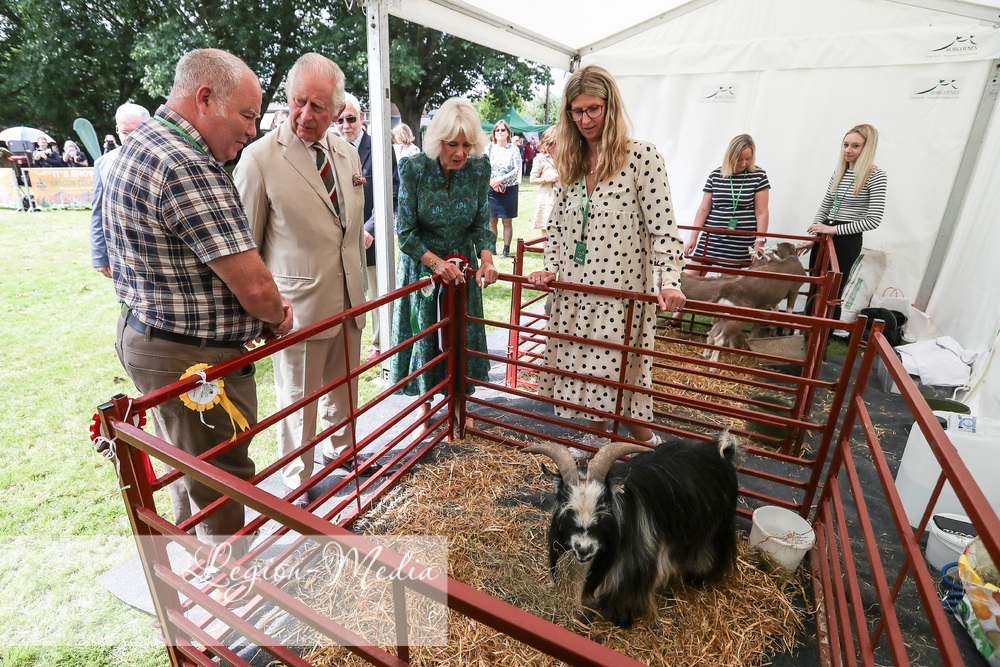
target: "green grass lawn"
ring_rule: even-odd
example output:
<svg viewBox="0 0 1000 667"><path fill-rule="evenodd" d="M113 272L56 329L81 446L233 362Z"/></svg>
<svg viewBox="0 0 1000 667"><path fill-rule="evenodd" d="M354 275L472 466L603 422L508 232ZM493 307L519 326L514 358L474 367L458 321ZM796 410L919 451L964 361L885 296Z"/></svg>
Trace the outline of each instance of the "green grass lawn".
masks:
<svg viewBox="0 0 1000 667"><path fill-rule="evenodd" d="M120 309L110 281L90 268L88 238L89 211L23 212L0 210L0 405L4 406L0 431L0 533L9 544L0 557L0 662L4 667L28 665L137 666L168 664L150 617L125 605L93 581L96 576L133 556L135 549L117 486L114 466L92 450L88 430L97 406L116 394L138 395L114 353L115 327ZM537 188L523 181L514 237L529 240L540 235L532 226ZM510 315L510 283L499 283L484 292L486 318L507 321ZM258 366L261 415L274 411L274 393L270 360ZM251 453L260 468L276 458L274 435L266 434L254 440ZM372 382L361 382L362 404L381 389ZM526 273L542 267L536 255L527 262ZM511 272L513 262L496 259L501 272ZM59 627L59 635L46 632L48 627ZM371 333L366 329L363 340L367 347ZM157 504L168 508L164 493Z"/></svg>

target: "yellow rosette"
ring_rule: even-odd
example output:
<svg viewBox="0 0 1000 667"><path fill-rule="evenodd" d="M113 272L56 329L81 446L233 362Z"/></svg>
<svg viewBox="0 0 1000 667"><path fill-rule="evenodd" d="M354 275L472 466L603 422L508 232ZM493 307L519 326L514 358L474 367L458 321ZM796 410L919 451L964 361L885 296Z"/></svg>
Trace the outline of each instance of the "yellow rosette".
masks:
<svg viewBox="0 0 1000 667"><path fill-rule="evenodd" d="M200 375L201 381L196 387L180 396L180 398L186 407L200 413L212 408L216 405L220 405L230 418L234 435L230 440L234 440L238 431L249 429L249 423L225 394L224 383L221 378L211 381L207 381L204 371L210 368L209 364L199 363L188 368L181 377L182 380L194 375Z"/></svg>

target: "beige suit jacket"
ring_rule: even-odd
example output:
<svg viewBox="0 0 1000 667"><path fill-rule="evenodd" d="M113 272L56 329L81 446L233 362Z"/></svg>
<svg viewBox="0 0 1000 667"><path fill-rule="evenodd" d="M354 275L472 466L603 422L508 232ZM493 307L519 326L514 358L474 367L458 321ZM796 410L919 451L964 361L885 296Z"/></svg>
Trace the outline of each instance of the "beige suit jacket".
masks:
<svg viewBox="0 0 1000 667"><path fill-rule="evenodd" d="M362 173L358 153L350 144L329 132L325 138L335 169L339 205L345 224L343 228L328 197L316 165L315 154L294 134L287 122L246 148L234 172L234 181L240 194L260 253L282 294L287 297L293 309L294 331L365 303L365 278L363 231L364 194L362 186L353 186L353 175ZM316 336L326 339L340 333L337 327ZM363 329L366 317L362 315L355 319L357 326Z"/></svg>

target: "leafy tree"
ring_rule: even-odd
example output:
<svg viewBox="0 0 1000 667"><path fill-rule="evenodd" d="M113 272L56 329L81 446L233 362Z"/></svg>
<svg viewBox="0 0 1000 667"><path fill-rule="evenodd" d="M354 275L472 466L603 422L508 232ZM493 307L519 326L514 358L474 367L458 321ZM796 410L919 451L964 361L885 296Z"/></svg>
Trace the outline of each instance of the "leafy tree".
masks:
<svg viewBox="0 0 1000 667"><path fill-rule="evenodd" d="M491 90L480 97L474 104L482 120L486 122L494 122L508 110L512 106L520 113L525 113L527 108L523 100L519 95L513 96L509 96L506 104L498 103L497 97Z"/></svg>
<svg viewBox="0 0 1000 667"><path fill-rule="evenodd" d="M534 84L543 84L550 80L547 68L423 26L390 17L390 35L391 99L398 106L403 121L413 128L418 128L421 115L426 108L439 105L452 96L468 95L476 90L487 90L492 104L504 110L517 103L523 103L523 94L527 94Z"/></svg>
<svg viewBox="0 0 1000 667"><path fill-rule="evenodd" d="M366 37L363 10L321 0L162 0L154 6L129 0L7 0L0 4L0 63L5 75L0 84L0 123L37 125L61 137L70 135L73 118L83 116L110 132L116 107L131 99L152 109L168 94L176 61L191 48L216 47L238 54L261 79L264 105L283 97L283 80L294 61L304 52L316 51L332 58L345 71L347 89L364 101L368 91ZM504 109L523 100L534 84L549 80L547 69L417 24L390 17L391 99L419 138L420 114L450 97L489 91L491 102Z"/></svg>
<svg viewBox="0 0 1000 667"><path fill-rule="evenodd" d="M561 96L550 94L548 119L546 119L545 106L546 97L543 89L541 92L537 92L528 104L527 102L525 113L531 116L537 124L544 124L548 123L553 124L558 120L557 117Z"/></svg>
<svg viewBox="0 0 1000 667"><path fill-rule="evenodd" d="M326 22L351 18L341 5L319 0L198 0L191 2L168 0L161 5L159 22L138 40L134 55L143 72L143 83L147 90L166 94L171 86L175 64L185 52L198 48L218 48L238 55L257 74L261 83L264 109L277 97L288 71L300 55L315 48L318 29Z"/></svg>
<svg viewBox="0 0 1000 667"><path fill-rule="evenodd" d="M390 98L400 111L402 120L413 129L419 144L421 140L419 129L422 114L453 96L476 96L476 91L488 91L493 104L505 110L513 104L523 104L522 93L527 94L534 84L543 84L550 80L547 68L523 60L430 28L389 16ZM363 18L356 9L354 15L357 23L347 18L329 22L317 31L318 43L336 45L336 52L329 56L344 69L348 90L363 100L367 99L368 83L366 36Z"/></svg>
<svg viewBox="0 0 1000 667"><path fill-rule="evenodd" d="M0 11L0 35L4 44L0 49L0 63L5 75L0 81L0 96L4 101L0 113L0 123L36 125L60 138L72 136L72 122L77 117L86 117L99 127L113 131L113 115L118 105L131 99L148 106L154 101L142 88L138 72L130 57L135 38L155 19L145 4L121 0L9 0Z"/></svg>

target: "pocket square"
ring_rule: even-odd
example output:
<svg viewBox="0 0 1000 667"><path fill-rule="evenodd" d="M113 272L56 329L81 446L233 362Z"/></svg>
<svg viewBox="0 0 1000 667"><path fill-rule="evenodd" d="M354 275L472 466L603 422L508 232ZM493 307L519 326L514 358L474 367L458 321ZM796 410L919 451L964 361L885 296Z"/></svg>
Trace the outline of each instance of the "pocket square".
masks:
<svg viewBox="0 0 1000 667"><path fill-rule="evenodd" d="M353 174L352 181L354 186L361 186L367 183L367 179L360 174Z"/></svg>

